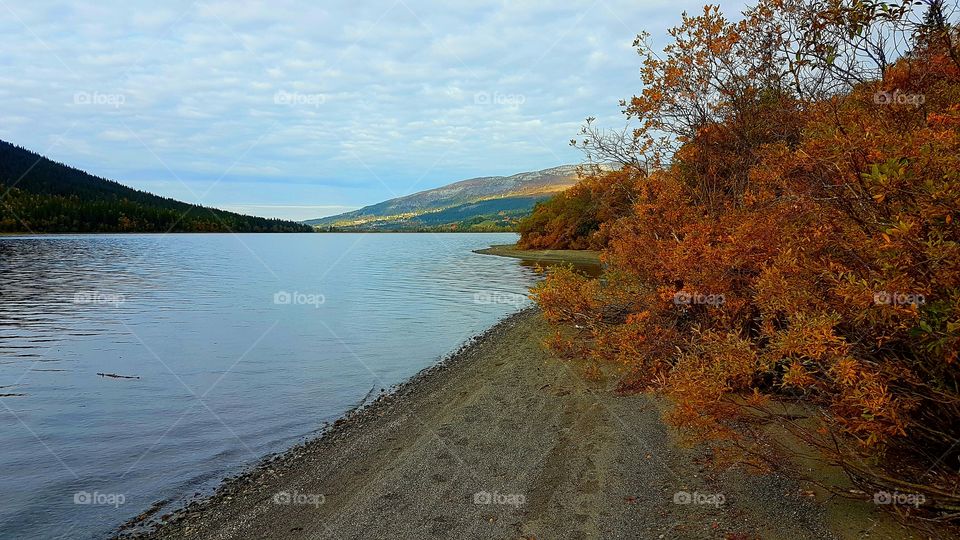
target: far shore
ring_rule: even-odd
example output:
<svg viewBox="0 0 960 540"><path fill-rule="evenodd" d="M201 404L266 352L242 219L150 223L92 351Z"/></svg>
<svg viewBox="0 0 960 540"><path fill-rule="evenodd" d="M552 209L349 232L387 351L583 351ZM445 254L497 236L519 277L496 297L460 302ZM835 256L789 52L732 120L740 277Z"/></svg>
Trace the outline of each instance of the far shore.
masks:
<svg viewBox="0 0 960 540"><path fill-rule="evenodd" d="M397 231L371 230L343 231L330 231L315 229L311 231L165 231L97 231L75 232L49 232L45 231L31 232L26 231L20 232L0 232L0 237L9 236L62 236L95 235L105 236L114 235L158 235L162 236L171 235L212 235L249 234L282 235L292 234L296 235L305 234L444 234L516 234L515 231Z"/></svg>

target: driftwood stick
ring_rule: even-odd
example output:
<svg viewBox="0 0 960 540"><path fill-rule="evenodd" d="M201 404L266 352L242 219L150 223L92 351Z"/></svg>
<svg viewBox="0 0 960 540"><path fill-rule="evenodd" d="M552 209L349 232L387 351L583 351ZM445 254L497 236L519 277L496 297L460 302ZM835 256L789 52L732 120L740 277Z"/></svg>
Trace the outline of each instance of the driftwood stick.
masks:
<svg viewBox="0 0 960 540"><path fill-rule="evenodd" d="M140 379L140 376L129 376L121 375L110 373L97 373L98 376L104 377L120 379Z"/></svg>

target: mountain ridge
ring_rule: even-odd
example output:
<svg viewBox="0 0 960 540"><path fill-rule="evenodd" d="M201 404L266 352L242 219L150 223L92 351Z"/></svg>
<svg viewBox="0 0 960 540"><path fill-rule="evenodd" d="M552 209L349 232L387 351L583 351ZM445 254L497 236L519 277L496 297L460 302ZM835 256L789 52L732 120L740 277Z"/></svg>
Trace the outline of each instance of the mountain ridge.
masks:
<svg viewBox="0 0 960 540"><path fill-rule="evenodd" d="M507 176L486 176L460 180L446 185L391 199L342 214L309 220L302 222L316 227L343 230L369 229L378 230L407 230L428 227L447 226L456 229L465 222L486 223L488 228L509 229L516 220L529 213L537 202L573 186L578 180L578 165L562 165L541 170L522 172ZM438 222L432 214L439 214L447 211L451 218L460 217L452 222ZM470 205L477 205L478 213L469 213Z"/></svg>

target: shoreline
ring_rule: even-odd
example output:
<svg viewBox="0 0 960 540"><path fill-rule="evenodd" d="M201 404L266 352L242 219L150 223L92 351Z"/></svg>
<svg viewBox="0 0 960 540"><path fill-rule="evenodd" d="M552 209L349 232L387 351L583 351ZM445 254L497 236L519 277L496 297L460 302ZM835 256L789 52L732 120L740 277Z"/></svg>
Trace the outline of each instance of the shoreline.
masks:
<svg viewBox="0 0 960 540"><path fill-rule="evenodd" d="M362 427L366 421L381 416L406 396L417 391L417 385L426 380L432 379L453 368L467 357L470 350L516 320L536 309L529 306L502 319L493 326L468 339L435 363L423 369L405 381L392 386L385 392L377 394L372 400L369 395L317 434L281 452L270 454L235 475L224 478L211 494L192 500L173 510L169 515L173 523L204 509L223 503L237 489L278 467L292 467L297 465L293 462L304 454L335 441L339 435ZM118 528L112 538L144 538L163 537L163 527L173 525L166 520L154 519L160 510L172 500L159 500L146 511L132 518Z"/></svg>
<svg viewBox="0 0 960 540"><path fill-rule="evenodd" d="M703 463L703 451L679 447L670 429L661 422L662 403L652 395L615 395L612 380L592 382L581 377L578 364L553 357L540 344L552 331L534 306L509 316L436 364L333 423L323 434L260 462L241 475L225 480L211 497L191 503L164 518L155 530L121 528L121 537L154 538L543 538L922 538L930 535L902 527L873 504L861 503L855 516L828 512L831 499L811 496L803 486L782 473L754 475L738 471L716 471ZM682 496L719 495L721 504L684 504Z"/></svg>
<svg viewBox="0 0 960 540"><path fill-rule="evenodd" d="M569 263L575 266L602 267L600 252L587 250L524 250L516 247L516 244L500 244L472 251L479 254L513 258L532 263L538 262L553 263Z"/></svg>

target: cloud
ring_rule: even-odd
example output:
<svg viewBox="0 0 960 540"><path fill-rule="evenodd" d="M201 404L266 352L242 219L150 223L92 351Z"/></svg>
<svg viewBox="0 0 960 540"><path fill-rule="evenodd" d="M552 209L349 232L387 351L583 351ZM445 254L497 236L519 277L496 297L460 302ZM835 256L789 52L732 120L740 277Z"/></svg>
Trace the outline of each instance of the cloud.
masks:
<svg viewBox="0 0 960 540"><path fill-rule="evenodd" d="M11 4L12 15L0 21L0 42L6 55L0 98L0 137L135 187L181 197L220 179L205 203L246 208L268 215L292 215L292 206L351 208L468 177L513 173L579 161L580 155L566 145L587 115L612 125L622 125L617 101L639 90L638 60L630 45L636 33L648 29L661 44L667 27L677 24L681 10L699 10L700 2L601 0L563 3L532 0L523 2L383 0L322 5L289 0L267 2L173 1L147 9L116 0L83 5L59 0Z"/></svg>
<svg viewBox="0 0 960 540"><path fill-rule="evenodd" d="M358 209L358 206L329 205L275 205L253 204L222 204L220 208L231 211L251 215L263 215L299 221L334 215Z"/></svg>

